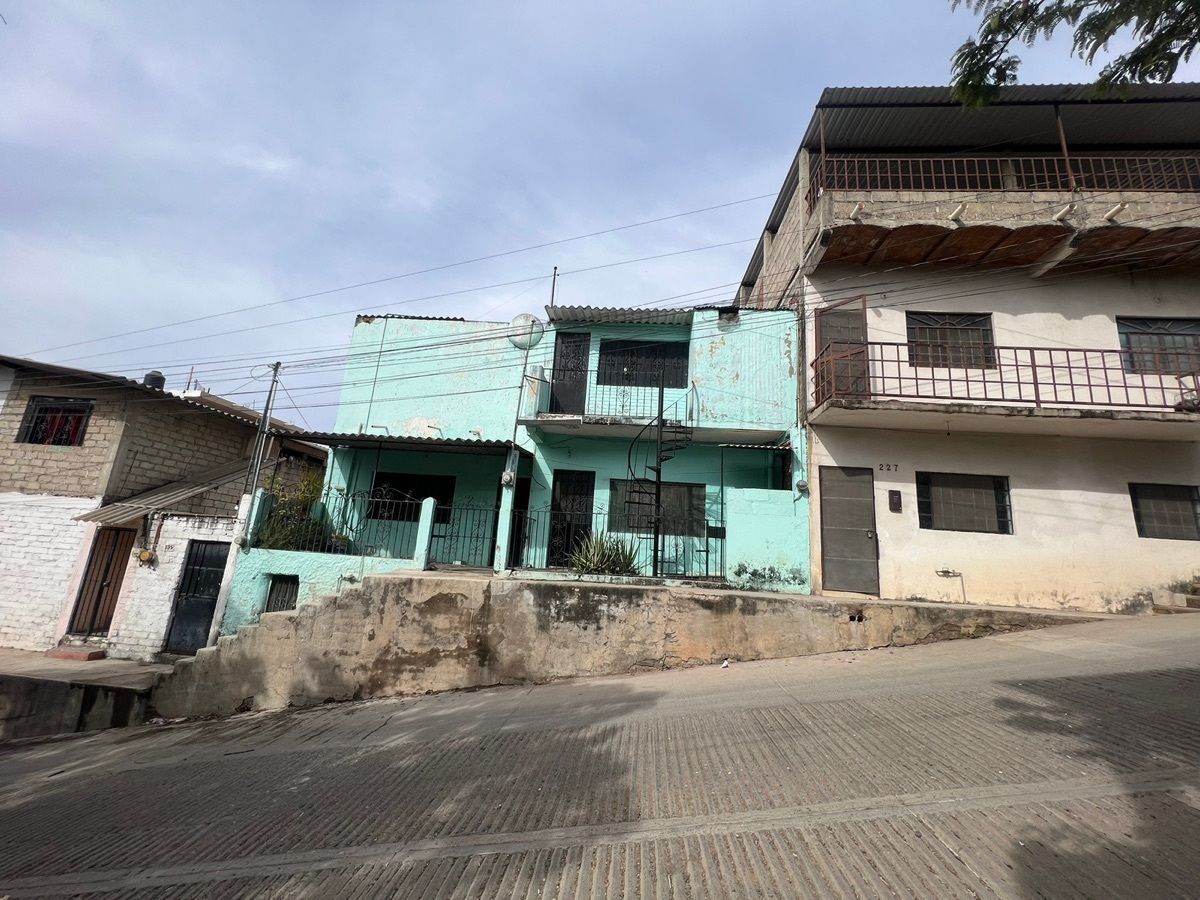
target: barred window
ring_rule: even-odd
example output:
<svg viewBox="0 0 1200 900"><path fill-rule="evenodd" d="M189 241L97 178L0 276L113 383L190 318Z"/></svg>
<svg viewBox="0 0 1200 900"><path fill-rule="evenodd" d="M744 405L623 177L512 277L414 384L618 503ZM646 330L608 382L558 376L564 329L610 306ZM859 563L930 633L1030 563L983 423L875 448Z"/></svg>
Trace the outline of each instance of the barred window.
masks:
<svg viewBox="0 0 1200 900"><path fill-rule="evenodd" d="M32 397L29 402L16 441L20 443L59 446L78 446L82 444L94 404L92 400L48 397Z"/></svg>
<svg viewBox="0 0 1200 900"><path fill-rule="evenodd" d="M1200 490L1196 486L1142 483L1130 483L1129 488L1137 530L1140 537L1185 540L1200 540Z"/></svg>
<svg viewBox="0 0 1200 900"><path fill-rule="evenodd" d="M661 378L666 388L686 388L687 383L689 343L685 341L661 342L624 340L602 340L600 344L597 383L603 385L657 387Z"/></svg>
<svg viewBox="0 0 1200 900"><path fill-rule="evenodd" d="M914 367L961 368L989 369L997 366L990 313L976 314L908 312L906 317L909 365Z"/></svg>
<svg viewBox="0 0 1200 900"><path fill-rule="evenodd" d="M298 575L270 574L269 580L268 594L264 612L275 612L295 609L298 597L299 579Z"/></svg>
<svg viewBox="0 0 1200 900"><path fill-rule="evenodd" d="M1131 373L1172 374L1187 374L1200 371L1200 319L1144 318L1117 318L1117 326L1121 344L1124 370Z"/></svg>
<svg viewBox="0 0 1200 900"><path fill-rule="evenodd" d="M1008 479L1002 476L917 472L916 479L919 526L924 529L1009 534L1013 533Z"/></svg>
<svg viewBox="0 0 1200 900"><path fill-rule="evenodd" d="M419 521L421 502L427 497L432 497L436 500L435 524L448 524L451 520L452 509L456 479L454 475L441 475L377 472L374 477L367 517L373 519L409 522Z"/></svg>
<svg viewBox="0 0 1200 900"><path fill-rule="evenodd" d="M702 484L664 482L661 486L662 515L661 534L697 537L705 537L707 523L705 506L706 486ZM608 529L613 532L648 534L653 533L653 485L644 485L627 480L612 479L610 483L610 501L608 517Z"/></svg>

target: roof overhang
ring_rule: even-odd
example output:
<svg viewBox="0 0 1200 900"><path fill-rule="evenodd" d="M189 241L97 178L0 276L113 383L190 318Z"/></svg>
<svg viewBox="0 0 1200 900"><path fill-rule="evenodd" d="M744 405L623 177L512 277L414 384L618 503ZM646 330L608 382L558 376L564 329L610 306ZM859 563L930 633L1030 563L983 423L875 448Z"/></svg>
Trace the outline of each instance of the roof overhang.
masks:
<svg viewBox="0 0 1200 900"><path fill-rule="evenodd" d="M170 507L215 488L247 477L249 460L244 458L202 471L186 478L133 496L124 500L108 504L91 511L75 517L76 521L99 523L103 525L120 525Z"/></svg>
<svg viewBox="0 0 1200 900"><path fill-rule="evenodd" d="M280 435L310 443L334 448L403 450L452 453L475 455L506 456L511 448L525 455L531 455L528 451L511 441L401 436L309 431L311 432L291 432Z"/></svg>
<svg viewBox="0 0 1200 900"><path fill-rule="evenodd" d="M581 306L546 306L548 322L556 324L645 324L668 325L690 325L693 317L693 309L660 309L612 308Z"/></svg>

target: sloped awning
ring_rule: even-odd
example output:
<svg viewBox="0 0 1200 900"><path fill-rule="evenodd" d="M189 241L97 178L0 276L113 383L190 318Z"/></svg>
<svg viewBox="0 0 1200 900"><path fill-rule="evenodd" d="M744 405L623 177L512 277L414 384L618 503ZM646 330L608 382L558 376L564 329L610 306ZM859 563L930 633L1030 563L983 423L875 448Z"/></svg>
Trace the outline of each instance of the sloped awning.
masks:
<svg viewBox="0 0 1200 900"><path fill-rule="evenodd" d="M377 435L335 432L309 432L287 432L287 437L314 444L338 448L366 449L411 450L467 454L505 456L511 447L524 456L531 456L529 451L507 440L420 437L382 434Z"/></svg>
<svg viewBox="0 0 1200 900"><path fill-rule="evenodd" d="M75 521L94 522L104 525L119 525L169 507L210 490L246 478L249 459L241 459L194 474L186 478L107 505L75 517Z"/></svg>

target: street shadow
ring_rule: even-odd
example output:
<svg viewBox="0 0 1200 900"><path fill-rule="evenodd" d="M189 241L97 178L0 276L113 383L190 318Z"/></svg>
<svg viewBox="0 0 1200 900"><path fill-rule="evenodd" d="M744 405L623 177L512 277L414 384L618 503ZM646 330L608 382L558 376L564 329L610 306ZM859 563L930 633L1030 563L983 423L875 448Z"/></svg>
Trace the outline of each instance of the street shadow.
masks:
<svg viewBox="0 0 1200 900"><path fill-rule="evenodd" d="M1200 668L1187 667L1108 675L1066 677L1005 683L1012 694L998 701L1010 727L1040 736L1044 748L1060 762L1059 778L1115 777L1124 789L1120 792L1097 790L1094 796L1030 804L1028 818L1009 847L1009 868L1025 897L1200 897L1200 809L1197 800L1200 777Z"/></svg>
<svg viewBox="0 0 1200 900"><path fill-rule="evenodd" d="M97 868L101 856L104 870L136 870L318 851L324 853L350 848L395 853L395 863L404 863L412 848L450 848L489 836L636 820L641 814L631 775L632 758L620 721L655 705L658 692L611 681L546 687L538 690L565 691L559 704L540 701L523 714L518 690L507 689L383 704L411 707L380 730L355 743L331 739L335 708L279 714L297 727L310 713L324 722L301 740L239 753L235 722L213 723L229 742L227 757L167 755L156 764L124 769L114 765L59 778L8 806L0 820L0 896L12 887L13 879L55 876ZM537 878L548 887L569 876L572 861L560 853L547 858ZM426 861L377 867L376 875L408 886ZM329 896L331 881L321 878L319 890L299 879L288 896ZM348 708L344 726L354 732L361 724ZM494 709L487 708L491 693L508 695ZM258 727L271 724L269 715L256 719ZM219 896L223 881L209 886Z"/></svg>

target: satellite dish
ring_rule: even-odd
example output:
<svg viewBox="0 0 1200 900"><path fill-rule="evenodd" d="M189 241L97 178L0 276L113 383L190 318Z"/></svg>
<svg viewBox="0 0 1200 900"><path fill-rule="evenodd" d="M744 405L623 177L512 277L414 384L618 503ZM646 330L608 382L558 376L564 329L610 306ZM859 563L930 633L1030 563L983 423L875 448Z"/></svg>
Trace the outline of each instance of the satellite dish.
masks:
<svg viewBox="0 0 1200 900"><path fill-rule="evenodd" d="M510 324L511 331L508 340L516 347L523 350L529 349L537 345L544 335L544 325L537 317L529 313L521 313L514 317Z"/></svg>

